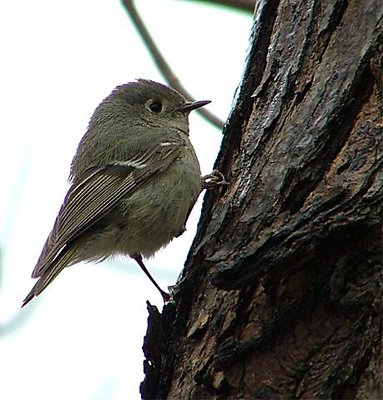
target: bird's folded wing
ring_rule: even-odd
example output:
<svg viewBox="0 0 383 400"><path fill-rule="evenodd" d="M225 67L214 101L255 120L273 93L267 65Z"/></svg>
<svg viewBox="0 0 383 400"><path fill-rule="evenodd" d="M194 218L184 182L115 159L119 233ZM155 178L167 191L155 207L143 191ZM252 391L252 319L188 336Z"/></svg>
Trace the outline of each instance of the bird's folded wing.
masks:
<svg viewBox="0 0 383 400"><path fill-rule="evenodd" d="M61 207L53 228L44 246L38 261L32 273L33 279L41 276L67 243L77 237L107 214L122 198L126 197L167 168L178 156L180 147L175 143L166 142L157 148L135 159L111 163L101 168L94 169L81 181L70 188Z"/></svg>

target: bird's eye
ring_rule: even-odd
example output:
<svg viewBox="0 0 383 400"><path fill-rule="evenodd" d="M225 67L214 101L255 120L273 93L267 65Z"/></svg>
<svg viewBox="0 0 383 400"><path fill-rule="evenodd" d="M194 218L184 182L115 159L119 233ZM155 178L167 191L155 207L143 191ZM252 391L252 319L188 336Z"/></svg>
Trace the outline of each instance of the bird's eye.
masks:
<svg viewBox="0 0 383 400"><path fill-rule="evenodd" d="M155 113L160 113L162 110L162 103L160 101L156 100L150 100L146 105L149 110Z"/></svg>

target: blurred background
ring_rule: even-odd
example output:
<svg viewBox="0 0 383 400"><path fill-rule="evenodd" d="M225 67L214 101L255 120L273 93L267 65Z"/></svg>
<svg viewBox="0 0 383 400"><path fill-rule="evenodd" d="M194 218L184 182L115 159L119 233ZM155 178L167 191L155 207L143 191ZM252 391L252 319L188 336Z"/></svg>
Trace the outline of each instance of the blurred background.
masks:
<svg viewBox="0 0 383 400"><path fill-rule="evenodd" d="M96 264L79 264L63 271L44 293L21 310L21 302L34 284L30 275L68 188L69 165L94 108L117 85L142 77L165 82L122 4L117 0L69 0L62 2L44 0L0 2L1 71L0 80L1 136L0 161L0 399L111 400L139 399L139 385L143 378L141 349L147 321L146 300L162 309L162 300L157 291L132 259L122 259ZM139 13L164 56L182 83L195 98L212 100L209 110L225 121L242 74L251 24L251 13L217 5L213 2L164 0L141 0L135 2ZM201 207L202 195L187 224L187 232L145 263L163 289L174 284L182 268L196 229ZM200 160L203 173L210 173L221 142L221 131L201 118L197 113L191 113L191 138Z"/></svg>

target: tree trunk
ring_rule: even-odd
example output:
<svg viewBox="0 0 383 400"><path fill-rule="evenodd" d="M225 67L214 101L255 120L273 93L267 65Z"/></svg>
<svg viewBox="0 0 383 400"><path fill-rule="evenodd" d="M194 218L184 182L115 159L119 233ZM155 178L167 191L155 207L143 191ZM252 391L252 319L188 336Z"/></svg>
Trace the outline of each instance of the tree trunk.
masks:
<svg viewBox="0 0 383 400"><path fill-rule="evenodd" d="M144 345L146 377L140 388L144 399L383 399L380 385L381 341L381 275L382 151L382 107L383 2L379 0L324 0L320 1L258 0L256 7L249 56L234 108L225 127L223 143L216 165L230 183L226 188L206 194L202 218L175 296L175 304L165 305L162 315L149 304L149 326Z"/></svg>

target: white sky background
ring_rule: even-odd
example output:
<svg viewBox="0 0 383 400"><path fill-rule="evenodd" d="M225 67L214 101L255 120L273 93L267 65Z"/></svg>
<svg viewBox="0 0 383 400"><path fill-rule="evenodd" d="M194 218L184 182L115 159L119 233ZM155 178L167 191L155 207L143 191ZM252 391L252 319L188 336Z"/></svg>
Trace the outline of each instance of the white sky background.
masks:
<svg viewBox="0 0 383 400"><path fill-rule="evenodd" d="M69 0L62 2L47 0L1 1L0 8L1 63L0 68L0 184L0 239L2 268L0 286L0 398L8 400L31 399L112 400L139 399L139 384L143 378L141 349L147 321L146 300L162 308L161 297L133 260L124 259L98 264L82 264L64 270L44 293L20 312L21 302L33 285L30 275L68 187L67 180L70 162L95 107L117 85L140 77L163 81L118 0ZM157 0L138 0L136 4L147 26L177 75L196 99L211 99L209 109L225 120L242 73L252 16L232 10L185 1ZM163 288L174 284L181 270L194 234L200 211L201 197L187 225L188 231L151 259L146 264ZM219 148L221 133L192 112L191 121L191 139L199 156L203 173L210 173ZM15 318L21 318L17 327L8 332L2 328Z"/></svg>

